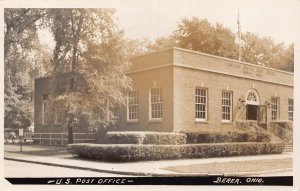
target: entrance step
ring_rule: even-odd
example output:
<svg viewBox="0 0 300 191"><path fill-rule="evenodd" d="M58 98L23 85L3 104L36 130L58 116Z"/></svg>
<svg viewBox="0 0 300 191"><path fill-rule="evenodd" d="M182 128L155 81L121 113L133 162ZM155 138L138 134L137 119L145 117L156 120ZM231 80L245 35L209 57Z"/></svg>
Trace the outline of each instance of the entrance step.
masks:
<svg viewBox="0 0 300 191"><path fill-rule="evenodd" d="M293 152L293 143L286 143L283 150L283 153L289 153Z"/></svg>

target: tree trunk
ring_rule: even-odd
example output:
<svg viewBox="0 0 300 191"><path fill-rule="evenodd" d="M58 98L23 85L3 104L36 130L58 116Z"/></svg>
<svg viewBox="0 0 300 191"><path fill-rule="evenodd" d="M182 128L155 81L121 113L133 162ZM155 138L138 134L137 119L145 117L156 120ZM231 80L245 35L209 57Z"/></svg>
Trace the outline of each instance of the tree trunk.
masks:
<svg viewBox="0 0 300 191"><path fill-rule="evenodd" d="M73 144L74 143L73 136L73 119L70 119L68 122L68 144Z"/></svg>

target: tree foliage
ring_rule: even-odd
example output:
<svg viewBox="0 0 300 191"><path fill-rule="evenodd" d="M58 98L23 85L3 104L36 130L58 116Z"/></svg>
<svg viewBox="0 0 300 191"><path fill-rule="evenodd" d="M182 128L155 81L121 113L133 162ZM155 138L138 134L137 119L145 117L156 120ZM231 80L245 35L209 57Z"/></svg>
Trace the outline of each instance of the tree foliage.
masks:
<svg viewBox="0 0 300 191"><path fill-rule="evenodd" d="M218 56L229 58L237 60L239 56L238 57L239 48L237 36L232 30L218 23L214 24L210 23L207 19L200 19L196 17L189 18L184 18L179 22L176 30L170 36L157 38L156 40L152 41L146 39L140 40L131 40L128 44L133 56L147 52L156 51L172 47L178 47L197 51ZM250 32L243 33L241 39L242 61L287 71L293 72L294 68L294 44L286 45L282 43L277 44L269 37L262 37Z"/></svg>
<svg viewBox="0 0 300 191"><path fill-rule="evenodd" d="M5 9L5 16L5 123L6 125L17 124L22 127L28 126L32 120L33 102L30 102L30 94L33 90L33 79L40 76L42 70L51 75L53 80L51 84L53 90L58 89L55 85L59 84L60 76L70 73L77 74L85 80L85 87L76 88L76 91L67 91L62 94L56 91L53 91L53 103L58 102L62 104L66 109L69 124L76 123L82 114L86 116L92 127L105 127L112 123L112 108L125 103L126 96L124 94L126 90L130 88L130 79L126 77L125 73L129 66L126 46L123 36L123 32L119 30L114 21L114 14L115 10L111 9ZM51 54L42 45L39 41L38 32L42 28L51 32L54 39L55 46Z"/></svg>
<svg viewBox="0 0 300 191"><path fill-rule="evenodd" d="M236 37L237 35L230 29L218 23L214 25L205 19L203 20L194 17L190 19L183 18L174 32L174 37L176 40L178 47L190 49L227 58L238 59L238 46ZM276 44L270 37L260 37L253 33L248 32L242 35L242 61L288 71L292 72L294 63L293 52L293 44L286 46L282 43Z"/></svg>
<svg viewBox="0 0 300 191"><path fill-rule="evenodd" d="M45 14L44 10L36 9L5 9L4 14L5 27L4 42L4 63L5 72L4 81L5 86L4 90L5 108L5 127L7 128L11 127L16 128L24 128L30 126L33 114L33 106L31 102L31 95L33 86L32 79L40 75L40 71L44 65L39 63L40 60L45 60L47 53L40 54L39 50L43 50L39 42L37 33L38 27L37 23Z"/></svg>
<svg viewBox="0 0 300 191"><path fill-rule="evenodd" d="M130 80L125 74L129 66L128 60L132 57L150 51L156 51L176 46L215 55L234 59L238 59L238 47L236 35L232 30L220 24L213 24L208 21L194 17L190 19L184 18L179 22L177 28L170 37L161 37L153 41L147 39L139 40L124 40L123 32L119 29L114 20L115 9L25 9L4 9L5 28L4 39L4 60L5 72L4 81L5 87L4 91L5 107L5 127L28 127L32 121L33 109L32 95L34 78L47 74L53 75L53 86L59 84L60 76L67 73L77 74L85 80L85 88L78 88L74 91L67 91L62 94L53 91L53 102L62 103L67 110L69 124L75 123L82 113L86 116L92 128L105 127L112 123L113 109L125 103L126 99L125 93L131 86ZM294 45L277 44L270 38L264 37L249 32L242 34L242 61L293 72L294 58ZM53 37L55 45L51 51L42 44L38 36L41 29L48 30Z"/></svg>
<svg viewBox="0 0 300 191"><path fill-rule="evenodd" d="M200 20L194 16L191 20L186 18L182 19L178 26L177 30L174 33L175 38L177 41L179 47L184 48L195 50L206 53L235 59L237 58L237 54L235 40L235 36L233 32L229 29L220 24L213 25L207 20Z"/></svg>
<svg viewBox="0 0 300 191"><path fill-rule="evenodd" d="M267 37L262 38L252 33L248 32L242 35L242 43L243 41L242 50L242 57L244 61L260 65L274 68L288 71L293 72L294 59L293 52L294 52L293 43L287 47L282 43L275 44L271 38Z"/></svg>
<svg viewBox="0 0 300 191"><path fill-rule="evenodd" d="M130 80L125 74L129 66L125 56L123 34L118 28L113 19L114 10L110 9L50 9L48 15L51 20L51 31L53 32L56 45L54 49L52 62L54 67L54 75L58 76L66 72L72 72L82 75L86 82L84 89L66 93L62 95L57 95L56 100L63 100L68 112L69 124L76 123L81 114L87 116L91 128L106 127L113 122L112 117L112 108L119 105L125 104L126 98L125 92L130 88Z"/></svg>

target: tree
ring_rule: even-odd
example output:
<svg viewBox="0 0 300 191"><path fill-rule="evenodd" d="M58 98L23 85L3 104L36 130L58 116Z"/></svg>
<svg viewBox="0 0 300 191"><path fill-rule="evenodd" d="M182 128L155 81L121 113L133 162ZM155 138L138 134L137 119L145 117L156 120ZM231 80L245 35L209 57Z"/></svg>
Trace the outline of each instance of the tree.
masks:
<svg viewBox="0 0 300 191"><path fill-rule="evenodd" d="M125 104L126 98L125 92L130 88L130 80L125 74L130 64L126 60L125 49L124 51L125 43L122 31L119 30L113 19L114 10L110 9L50 9L49 14L51 30L53 32L56 45L54 49L52 62L54 67L53 76L57 79L63 73L70 72L78 74L84 79L86 88L78 89L61 94L57 94L55 99L62 102L67 109L68 117L68 128L70 129L77 122L81 115L85 115L89 122L89 126L92 130L101 127L106 127L113 123L112 116L112 107L119 105Z"/></svg>
<svg viewBox="0 0 300 191"><path fill-rule="evenodd" d="M44 10L36 9L5 9L4 14L5 27L4 42L4 54L5 74L4 79L5 85L4 93L5 105L5 127L24 128L30 126L33 114L33 104L31 103L32 83L31 79L39 75L40 65L35 61L41 58L42 55L37 52L38 49L43 49L40 44L37 36L38 22L45 14Z"/></svg>
<svg viewBox="0 0 300 191"><path fill-rule="evenodd" d="M262 38L255 34L248 32L242 35L243 46L242 44L242 58L247 62L260 65L274 68L288 71L293 72L294 58L293 54L294 50L293 49L293 45L290 45L286 48L284 44L282 43L275 44L271 38L267 37Z"/></svg>
<svg viewBox="0 0 300 191"><path fill-rule="evenodd" d="M235 36L233 32L229 28L225 28L223 25L219 24L213 25L207 20L199 20L196 16L191 19L186 18L182 19L178 26L177 30L174 31L174 37L177 42L177 45L182 48L190 49L206 53L235 59L237 56L237 46L235 42Z"/></svg>
<svg viewBox="0 0 300 191"><path fill-rule="evenodd" d="M156 39L155 40L155 41L151 43L151 42L146 46L149 51L158 51L169 48L175 47L177 46L176 39L175 40L174 36L171 36L167 37L160 37Z"/></svg>
<svg viewBox="0 0 300 191"><path fill-rule="evenodd" d="M174 31L173 36L177 45L182 48L190 49L206 53L224 57L234 59L238 59L238 45L236 42L236 35L229 29L218 23L214 25L207 20L199 20L199 18L193 17L190 19L184 18L178 25L177 29ZM247 32L242 35L242 61L283 70L286 70L292 72L294 63L293 52L293 45L286 46L282 43L276 44L270 37L260 37L253 33Z"/></svg>

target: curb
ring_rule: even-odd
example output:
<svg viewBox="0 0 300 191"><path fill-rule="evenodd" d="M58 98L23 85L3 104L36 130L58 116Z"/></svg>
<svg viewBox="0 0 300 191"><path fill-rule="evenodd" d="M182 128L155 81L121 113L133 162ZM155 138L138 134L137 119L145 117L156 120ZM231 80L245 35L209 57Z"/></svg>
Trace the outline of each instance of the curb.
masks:
<svg viewBox="0 0 300 191"><path fill-rule="evenodd" d="M72 169L85 170L96 172L107 173L122 175L144 176L158 176L162 177L173 176L208 176L208 173L184 173L180 174L164 173L152 173L136 172L120 171L116 171L99 169L84 167L75 166L71 165L57 164L53 163L43 162L28 160L12 158L8 157L4 157L5 160L9 160L14 161L31 163L35 164L39 164L43 165L61 167L68 168Z"/></svg>
<svg viewBox="0 0 300 191"><path fill-rule="evenodd" d="M245 172L225 173L216 174L202 173L152 173L138 172L118 171L108 170L91 168L87 167L83 167L70 165L58 164L53 163L43 162L28 160L13 158L8 157L4 157L5 160L9 160L13 161L24 162L43 165L61 167L68 168L72 169L85 170L96 172L106 173L122 175L143 176L153 176L164 177L168 177L173 176L171 177L180 176L197 176L201 177L206 176L225 176L223 177L232 176L247 176L251 175L264 174L278 172L290 171L294 168L276 169L272 170L268 170L252 172Z"/></svg>
<svg viewBox="0 0 300 191"><path fill-rule="evenodd" d="M28 160L12 158L8 157L4 157L5 160L9 160L13 161L24 162L36 164L38 164L50 166L62 167L81 170L86 170L96 172L109 173L114 174L129 175L142 176L146 176L150 175L146 173L128 172L118 171L104 170L92 168L84 167L75 166L69 165L57 164L53 163L43 162Z"/></svg>

